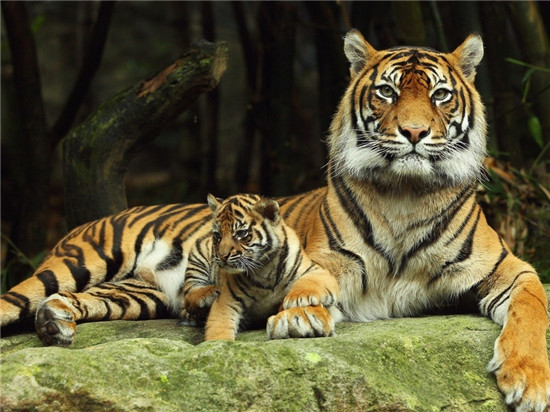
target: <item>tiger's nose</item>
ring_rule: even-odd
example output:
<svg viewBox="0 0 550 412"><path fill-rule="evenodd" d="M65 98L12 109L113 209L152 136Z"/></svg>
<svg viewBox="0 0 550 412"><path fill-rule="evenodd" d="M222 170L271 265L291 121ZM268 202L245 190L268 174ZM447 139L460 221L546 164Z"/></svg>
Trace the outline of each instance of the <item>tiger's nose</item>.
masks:
<svg viewBox="0 0 550 412"><path fill-rule="evenodd" d="M413 144L415 144L425 137L429 135L431 129L423 127L406 127L402 127L404 128L399 127L399 132L405 137Z"/></svg>

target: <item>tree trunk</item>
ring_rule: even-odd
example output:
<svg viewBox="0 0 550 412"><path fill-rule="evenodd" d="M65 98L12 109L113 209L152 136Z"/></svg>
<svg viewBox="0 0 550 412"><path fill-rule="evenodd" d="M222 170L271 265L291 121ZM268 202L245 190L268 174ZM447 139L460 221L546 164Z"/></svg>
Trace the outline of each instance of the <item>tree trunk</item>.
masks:
<svg viewBox="0 0 550 412"><path fill-rule="evenodd" d="M8 160L8 174L11 181L17 183L12 193L15 197L13 204L15 215L10 237L13 244L29 258L33 257L44 249L47 225L49 187L52 152L43 104L35 42L31 30L25 2L2 2L2 9L10 48L17 107L17 121L20 126L20 135L4 137L8 142L8 150L13 157ZM14 258L15 266L10 268L10 278L6 282L8 287L20 281L33 270L26 265L18 265L18 258ZM8 256L7 261L11 260L12 256Z"/></svg>
<svg viewBox="0 0 550 412"><path fill-rule="evenodd" d="M70 132L63 144L64 170L64 182L67 224L70 229L80 224L121 211L127 207L124 185L124 176L132 158L158 134L160 130L196 101L201 94L214 88L218 83L226 68L228 49L225 43L208 43L203 41L193 46L173 63L152 78L142 81L119 93L104 103L86 120Z"/></svg>
<svg viewBox="0 0 550 412"><path fill-rule="evenodd" d="M402 45L419 46L426 46L426 40L425 25L422 14L421 6L419 1L397 1L390 3L395 16L395 21L400 22L406 22L406 24L395 24L395 33L398 43Z"/></svg>
<svg viewBox="0 0 550 412"><path fill-rule="evenodd" d="M204 193L218 193L216 176L218 149L218 129L220 98L219 89L215 88L201 99L203 104L199 107L202 113L202 118L206 120L201 123L201 136L202 140L201 155L201 184L200 191ZM203 33L205 39L209 41L214 41L215 35L215 25L213 5L212 1L203 1L201 4L201 13Z"/></svg>
<svg viewBox="0 0 550 412"><path fill-rule="evenodd" d="M498 145L499 150L508 153L510 161L515 167L520 167L524 161L521 140L522 131L525 127L524 119L520 118L520 102L510 80L513 76L511 64L506 63L505 58L510 57L512 41L507 37L505 4L501 2L481 2L480 7L485 37L485 49L492 82L494 101L494 117L488 119L495 127L496 134L499 138Z"/></svg>
<svg viewBox="0 0 550 412"><path fill-rule="evenodd" d="M248 98L248 103L244 126L243 143L238 147L237 160L235 167L235 184L238 192L257 192L259 187L253 187L255 182L251 182L250 175L250 160L253 155L253 149L257 127L259 92L257 77L257 71L259 50L257 44L253 39L250 31L248 28L243 2L239 1L232 1L232 7L240 40L243 50L243 55L245 66L246 82Z"/></svg>
<svg viewBox="0 0 550 412"><path fill-rule="evenodd" d="M550 45L548 36L537 3L533 1L523 1L519 2L507 2L510 12L510 16L516 31L519 42L527 60L530 64L548 69L550 69ZM542 135L546 142L550 140L550 74L540 71L534 71L531 77L531 92L530 97L535 104L534 111L540 120L542 127Z"/></svg>
<svg viewBox="0 0 550 412"><path fill-rule="evenodd" d="M262 141L261 190L271 196L288 195L291 191L294 170L293 163L297 161L291 158L292 116L292 104L295 27L296 9L294 4L282 2L261 2L259 12L259 22L263 48L261 99L261 135Z"/></svg>
<svg viewBox="0 0 550 412"><path fill-rule="evenodd" d="M339 102L348 84L349 67L343 51L343 44L342 35L339 29L339 19L340 9L336 3L326 2L304 2L310 18L315 28L315 39L318 63L319 76L320 122L320 128L323 134L327 133L333 116L336 111Z"/></svg>

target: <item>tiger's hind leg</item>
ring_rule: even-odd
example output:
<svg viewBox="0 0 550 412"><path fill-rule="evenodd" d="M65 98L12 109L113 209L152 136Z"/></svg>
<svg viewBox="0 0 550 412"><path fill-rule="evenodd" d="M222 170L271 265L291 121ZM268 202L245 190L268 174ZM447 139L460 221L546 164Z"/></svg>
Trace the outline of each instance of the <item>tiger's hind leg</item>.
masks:
<svg viewBox="0 0 550 412"><path fill-rule="evenodd" d="M504 327L495 343L494 355L488 366L488 371L496 374L498 388L504 393L506 402L517 411L545 411L550 404L550 370L547 351L546 332L548 325L547 296L537 274L530 266L509 254L492 278L490 288L480 303L482 312ZM489 287L487 284L480 287L481 292L484 286Z"/></svg>
<svg viewBox="0 0 550 412"><path fill-rule="evenodd" d="M123 319L127 320L150 319L168 316L168 302L164 293L142 280L132 278L117 282L109 282L93 287L82 293L59 292L50 296L40 304L36 314L35 324L36 330L40 338L45 345L51 345L68 346L74 341L77 322Z"/></svg>

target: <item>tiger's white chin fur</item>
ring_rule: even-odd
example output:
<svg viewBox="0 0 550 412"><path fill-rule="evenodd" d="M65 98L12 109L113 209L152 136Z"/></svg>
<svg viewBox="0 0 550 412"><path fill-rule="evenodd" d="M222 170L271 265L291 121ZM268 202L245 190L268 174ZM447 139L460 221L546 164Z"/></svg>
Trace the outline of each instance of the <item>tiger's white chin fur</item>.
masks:
<svg viewBox="0 0 550 412"><path fill-rule="evenodd" d="M393 161L388 160L377 150L369 147L357 148L355 144L355 136L341 136L332 156L334 161L331 171L332 176L347 176L358 181L367 181L385 188L399 190L408 185L420 189L432 189L461 186L473 183L483 178L483 168L482 163L485 156L484 144L472 142L467 149L453 151L450 157L433 160L417 152L410 152L394 159ZM470 137L477 137L476 133L470 132Z"/></svg>

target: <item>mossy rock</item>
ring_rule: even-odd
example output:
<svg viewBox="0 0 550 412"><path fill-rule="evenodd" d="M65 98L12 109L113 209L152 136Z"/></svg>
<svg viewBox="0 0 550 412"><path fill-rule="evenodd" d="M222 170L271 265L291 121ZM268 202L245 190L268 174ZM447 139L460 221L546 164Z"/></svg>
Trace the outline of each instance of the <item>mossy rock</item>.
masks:
<svg viewBox="0 0 550 412"><path fill-rule="evenodd" d="M79 325L75 343L69 348L43 347L34 334L21 334L1 339L1 403L4 411L32 410L87 411L99 410L128 411L371 411L507 411L493 377L485 371L499 327L483 317L466 315L398 319L361 324L343 323L337 326L337 337L268 341L264 331L251 331L239 334L236 342L202 342L202 329L180 326L173 320L96 322Z"/></svg>
<svg viewBox="0 0 550 412"><path fill-rule="evenodd" d="M450 315L386 320L367 323L342 323L337 325L337 335L329 338L295 339L268 341L264 330L249 331L239 334L235 342L203 342L203 329L179 326L176 320L118 321L79 324L75 343L70 348L44 347L33 332L20 333L0 339L1 411L238 411L464 411L507 411L493 376L484 370L492 355L493 344L501 328L485 317L471 315Z"/></svg>

